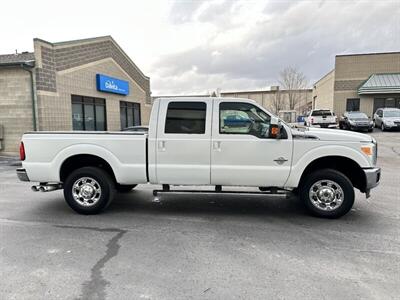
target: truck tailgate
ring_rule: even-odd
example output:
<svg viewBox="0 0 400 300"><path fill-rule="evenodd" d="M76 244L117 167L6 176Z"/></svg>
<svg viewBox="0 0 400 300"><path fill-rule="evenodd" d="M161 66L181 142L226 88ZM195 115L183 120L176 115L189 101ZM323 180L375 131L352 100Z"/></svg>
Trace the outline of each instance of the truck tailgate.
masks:
<svg viewBox="0 0 400 300"><path fill-rule="evenodd" d="M329 124L336 123L336 121L335 116L317 116L312 118L314 118L314 123L319 124Z"/></svg>

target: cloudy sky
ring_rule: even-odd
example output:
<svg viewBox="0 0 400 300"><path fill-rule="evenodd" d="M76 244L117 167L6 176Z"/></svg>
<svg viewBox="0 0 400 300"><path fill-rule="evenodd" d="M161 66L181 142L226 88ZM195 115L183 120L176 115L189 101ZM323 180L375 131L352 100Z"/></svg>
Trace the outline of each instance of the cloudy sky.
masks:
<svg viewBox="0 0 400 300"><path fill-rule="evenodd" d="M227 0L209 1L176 1L60 0L22 0L2 2L0 22L0 54L33 50L32 38L37 37L53 42L107 35L112 35L115 39L146 75L150 76L153 95L205 93L220 88L224 90L237 90L263 88L276 84L280 71L286 66L294 66L304 72L311 84L333 68L335 54L392 51L400 51L400 0L351 1L341 0L318 0L296 1L292 0L238 1Z"/></svg>

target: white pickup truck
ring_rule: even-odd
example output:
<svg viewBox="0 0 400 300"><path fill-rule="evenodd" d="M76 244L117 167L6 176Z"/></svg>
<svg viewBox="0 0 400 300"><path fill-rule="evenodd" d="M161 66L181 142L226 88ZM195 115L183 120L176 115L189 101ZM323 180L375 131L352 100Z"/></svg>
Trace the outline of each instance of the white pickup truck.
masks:
<svg viewBox="0 0 400 300"><path fill-rule="evenodd" d="M252 100L232 98L162 98L155 101L153 105L148 132L36 132L23 134L20 150L22 167L16 171L21 181L40 182L31 188L35 191L47 191L63 189L65 199L71 208L81 214L95 214L106 208L117 192L128 192L139 183L163 184L163 189L154 192L178 192L169 188L174 185L198 186L202 185L215 186L209 193L229 193L229 186L241 186L260 187L258 193L296 193L311 213L319 217L336 218L347 213L354 204L354 187L369 196L370 189L378 185L380 178L380 168L376 167L377 153L377 142L370 136L358 133L314 128L304 129L293 129Z"/></svg>
<svg viewBox="0 0 400 300"><path fill-rule="evenodd" d="M306 126L312 127L329 128L337 128L337 118L331 110L325 109L313 109L315 110L311 110L309 114L306 118L304 124Z"/></svg>

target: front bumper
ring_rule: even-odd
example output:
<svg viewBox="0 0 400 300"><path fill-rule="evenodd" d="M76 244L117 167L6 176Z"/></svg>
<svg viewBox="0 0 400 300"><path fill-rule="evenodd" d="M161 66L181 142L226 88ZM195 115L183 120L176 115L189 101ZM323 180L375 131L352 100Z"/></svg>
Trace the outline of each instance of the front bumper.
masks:
<svg viewBox="0 0 400 300"><path fill-rule="evenodd" d="M391 125L387 124L384 123L384 125L385 129L389 129L387 130L394 129L400 129L400 124L395 124Z"/></svg>
<svg viewBox="0 0 400 300"><path fill-rule="evenodd" d="M355 124L357 125L350 125L351 129L358 130L366 130L373 129L373 125L359 125Z"/></svg>
<svg viewBox="0 0 400 300"><path fill-rule="evenodd" d="M373 188L377 186L379 184L381 176L381 169L379 168L369 168L367 169L363 169L364 173L365 173L366 185L366 190L367 196L369 195L369 191Z"/></svg>
<svg viewBox="0 0 400 300"><path fill-rule="evenodd" d="M16 171L18 177L20 181L30 181L25 169L21 168L18 168Z"/></svg>

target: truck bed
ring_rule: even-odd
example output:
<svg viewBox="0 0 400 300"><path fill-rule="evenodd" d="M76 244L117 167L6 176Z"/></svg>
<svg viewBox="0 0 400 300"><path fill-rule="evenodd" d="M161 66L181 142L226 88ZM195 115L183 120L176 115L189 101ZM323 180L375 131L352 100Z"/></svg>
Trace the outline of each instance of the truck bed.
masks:
<svg viewBox="0 0 400 300"><path fill-rule="evenodd" d="M135 132L101 132L76 131L72 132L36 132L24 134L23 140L26 156L26 160L22 163L30 180L40 182L60 182L60 170L63 163L67 158L76 155L81 155L83 160L85 155L94 155L100 157L110 164L114 171L118 183L123 184L134 184L147 182L146 155L147 134Z"/></svg>

